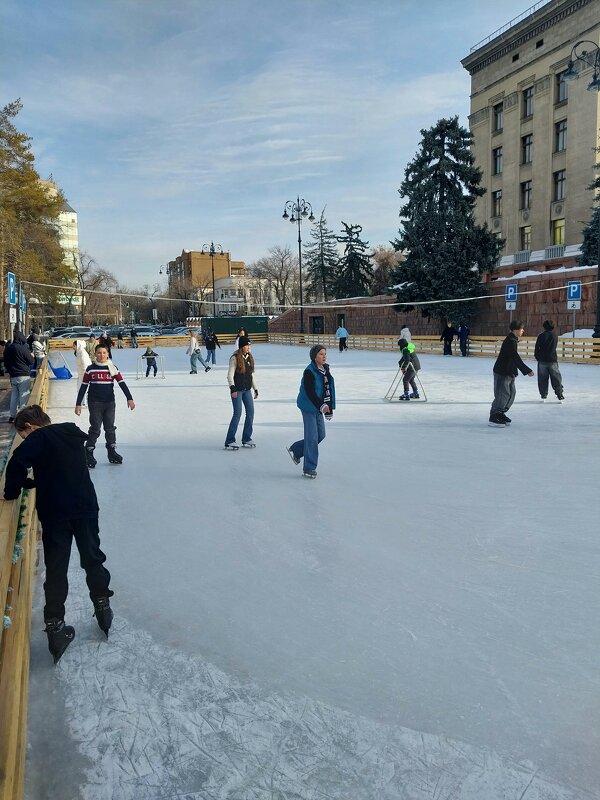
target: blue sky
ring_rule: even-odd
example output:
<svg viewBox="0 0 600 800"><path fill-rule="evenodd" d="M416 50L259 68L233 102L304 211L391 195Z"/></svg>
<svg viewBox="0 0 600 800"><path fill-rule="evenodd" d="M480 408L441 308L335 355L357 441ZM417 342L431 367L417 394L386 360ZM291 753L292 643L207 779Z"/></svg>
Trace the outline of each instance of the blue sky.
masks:
<svg viewBox="0 0 600 800"><path fill-rule="evenodd" d="M363 235L372 246L390 241L398 230L399 188L407 162L414 156L422 129L456 113L467 126L470 82L459 62L474 44L528 8L526 2L487 3L480 0L342 0L305 0L298 2L219 0L6 0L2 3L1 84L2 104L21 96L24 106L18 126L33 137L33 149L41 177L53 176L79 215L80 247L130 287L157 282L159 266L186 249L198 249L213 240L232 252L232 258L250 263L275 245L296 247L296 229L281 219L285 201L300 196L311 202L316 215L325 206L330 227L339 232L342 220L363 226Z"/></svg>

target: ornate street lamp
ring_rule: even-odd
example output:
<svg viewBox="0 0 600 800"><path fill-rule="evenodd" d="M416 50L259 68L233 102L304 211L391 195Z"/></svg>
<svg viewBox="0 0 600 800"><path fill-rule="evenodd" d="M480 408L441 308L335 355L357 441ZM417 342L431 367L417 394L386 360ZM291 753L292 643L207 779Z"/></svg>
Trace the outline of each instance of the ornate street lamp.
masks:
<svg viewBox="0 0 600 800"><path fill-rule="evenodd" d="M207 253L211 255L212 294L213 300L213 318L216 318L216 304L215 285L214 262L214 258L216 254L224 255L224 250L220 244L214 245L212 240L210 246L206 244L202 247L201 254Z"/></svg>
<svg viewBox="0 0 600 800"><path fill-rule="evenodd" d="M298 229L299 279L300 309L300 333L304 334L303 286L302 279L302 260L301 237L301 227L302 219L308 217L309 222L314 222L314 218L311 204L298 196L296 201L287 201L284 206L283 219L288 219L292 224L297 223ZM292 214L288 214L288 209Z"/></svg>
<svg viewBox="0 0 600 800"><path fill-rule="evenodd" d="M587 87L588 91L600 92L600 48L595 42L588 40L580 40L572 48L567 69L563 74L564 80L571 81L578 79L581 71L589 67L593 67L593 77ZM597 236L598 260L596 290L596 323L592 334L593 338L600 338L600 211L598 211L598 225Z"/></svg>
<svg viewBox="0 0 600 800"><path fill-rule="evenodd" d="M168 276L168 291L170 306L169 310L170 324L173 325L173 314L172 307L171 288L170 279ZM167 276L171 275L170 274L170 270L168 265L160 265L159 271L159 275L163 275L163 266Z"/></svg>

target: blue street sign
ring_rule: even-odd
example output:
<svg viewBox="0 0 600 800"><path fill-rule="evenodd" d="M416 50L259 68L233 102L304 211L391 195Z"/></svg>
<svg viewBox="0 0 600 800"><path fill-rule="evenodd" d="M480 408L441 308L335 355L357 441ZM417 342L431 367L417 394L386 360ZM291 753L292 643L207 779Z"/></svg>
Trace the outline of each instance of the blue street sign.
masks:
<svg viewBox="0 0 600 800"><path fill-rule="evenodd" d="M24 291L21 288L20 295L20 308L23 313L25 313L26 309L26 299Z"/></svg>
<svg viewBox="0 0 600 800"><path fill-rule="evenodd" d="M567 297L568 301L577 300L581 300L581 280L573 280L568 282L567 293Z"/></svg>
<svg viewBox="0 0 600 800"><path fill-rule="evenodd" d="M8 295L8 302L11 306L16 304L16 282L14 273L8 271L7 275Z"/></svg>
<svg viewBox="0 0 600 800"><path fill-rule="evenodd" d="M511 284L506 286L505 295L506 302L515 302L517 299L517 284Z"/></svg>

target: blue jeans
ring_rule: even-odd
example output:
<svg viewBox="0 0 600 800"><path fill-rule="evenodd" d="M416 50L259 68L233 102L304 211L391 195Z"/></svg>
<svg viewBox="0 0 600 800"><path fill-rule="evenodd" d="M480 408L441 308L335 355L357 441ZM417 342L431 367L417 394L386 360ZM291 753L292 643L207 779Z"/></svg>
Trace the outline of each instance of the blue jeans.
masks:
<svg viewBox="0 0 600 800"><path fill-rule="evenodd" d="M235 399L232 395L233 415L227 433L225 443L226 445L234 443L242 411L242 403L245 408L246 413L242 436L242 443L246 443L252 439L254 411L254 407L252 389L247 390L238 390Z"/></svg>
<svg viewBox="0 0 600 800"><path fill-rule="evenodd" d="M325 439L326 434L325 429L325 422L323 414L319 411L314 412L308 412L301 410L304 428L304 438L292 444L290 448L297 459L304 459L303 470L316 470L318 461L318 444Z"/></svg>
<svg viewBox="0 0 600 800"><path fill-rule="evenodd" d="M19 376L15 377L11 377L10 381L12 388L10 400L10 417L14 418L18 410L26 405L31 391L31 377L27 376Z"/></svg>
<svg viewBox="0 0 600 800"><path fill-rule="evenodd" d="M206 355L206 359L207 363L211 363L211 358L212 360L212 364L216 364L215 349L207 349Z"/></svg>
<svg viewBox="0 0 600 800"><path fill-rule="evenodd" d="M207 365L208 366L202 357L200 350L192 352L190 359L191 368L192 372L197 372L197 365L198 359L206 369Z"/></svg>

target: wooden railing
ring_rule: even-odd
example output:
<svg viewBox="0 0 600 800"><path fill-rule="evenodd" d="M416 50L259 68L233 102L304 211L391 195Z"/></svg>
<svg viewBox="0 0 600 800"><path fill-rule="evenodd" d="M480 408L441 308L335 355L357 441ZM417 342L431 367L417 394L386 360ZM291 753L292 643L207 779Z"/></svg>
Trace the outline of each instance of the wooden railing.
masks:
<svg viewBox="0 0 600 800"><path fill-rule="evenodd" d="M187 347L189 340L189 336L143 336L137 338L138 344L138 349L149 346L158 348L163 347ZM61 339L48 339L48 350L73 350L75 339ZM219 345L227 345L234 344L238 334L218 334ZM263 343L268 341L268 333L254 333L249 335L252 343ZM126 349L131 349L131 341L129 337L124 337L123 342ZM113 352L113 356L118 353L117 340L114 340ZM86 341L85 336L81 340Z"/></svg>
<svg viewBox="0 0 600 800"><path fill-rule="evenodd" d="M24 772L25 762L32 594L35 565L38 524L35 508L35 491L23 491L20 499L13 501L0 500L0 602L3 606L3 623L0 627L0 800L21 800L24 793ZM45 360L43 367L38 372L29 401L46 408L48 383L47 369ZM0 499L3 495L5 461L2 466L2 476L0 480ZM7 461L18 442L13 442L7 455Z"/></svg>
<svg viewBox="0 0 600 800"><path fill-rule="evenodd" d="M600 364L600 339L564 337L558 339L557 352L558 360L585 363ZM338 342L334 334L313 334L269 333L269 342L274 344L299 345L308 348L318 343L328 348L337 348ZM348 344L351 349L386 351L398 351L398 336L357 335L349 337ZM505 336L490 337L482 336L469 338L468 356L491 357L497 356ZM443 354L443 346L438 336L413 336L412 340L418 353L439 355ZM523 337L519 343L519 352L522 358L533 360L536 337ZM459 344L457 340L453 344L453 353L460 355Z"/></svg>

